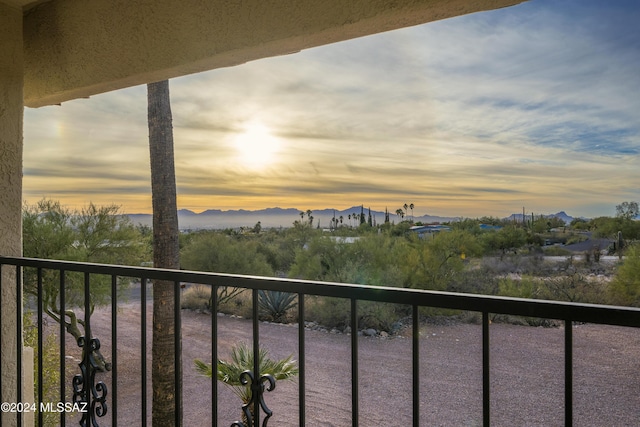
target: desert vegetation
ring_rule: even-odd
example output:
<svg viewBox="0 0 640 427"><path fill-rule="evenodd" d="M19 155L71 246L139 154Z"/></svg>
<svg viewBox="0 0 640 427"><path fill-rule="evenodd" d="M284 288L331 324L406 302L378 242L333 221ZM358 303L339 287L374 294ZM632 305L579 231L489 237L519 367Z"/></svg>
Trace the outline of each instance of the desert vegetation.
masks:
<svg viewBox="0 0 640 427"><path fill-rule="evenodd" d="M484 294L578 302L625 305L640 305L637 276L640 266L638 246L633 243L640 237L640 224L626 211L620 211L618 216L575 221L569 225L555 218L531 217L516 223L494 218L467 219L447 224L449 230L420 236L411 230L411 220L374 226L365 221L354 227L348 221L329 230L321 230L313 226L307 212L289 228L267 229L256 227L237 230L199 231L182 236L182 267L186 269L275 276L303 279L407 288ZM348 300L307 297L307 321L342 330L349 329ZM408 315L408 308L376 303L363 302L359 307L360 327L393 331ZM296 296L261 292L260 297L260 315L263 320L282 322L297 321L295 312ZM221 299L218 311L244 317L251 316L251 297L239 289L219 288L219 296L234 294L231 298ZM184 299L186 308L208 309L208 292L193 304L190 295L203 289L185 290ZM460 312L425 310L424 316L463 316ZM537 319L498 319L505 321L539 325ZM572 245L579 244L583 247L578 251L572 250Z"/></svg>
<svg viewBox="0 0 640 427"><path fill-rule="evenodd" d="M194 231L180 236L181 269L280 277L407 288L622 305L640 305L640 285L637 278L640 267L640 251L635 243L640 237L640 222L636 220L637 202L626 202L616 207L617 215L565 223L558 219L532 216L517 222L488 217L462 220L446 224L448 230L419 235L412 230L412 214L396 224L392 220L377 225L360 217L357 222L337 220L330 230L319 229L313 221L311 209L306 211L288 228L264 228L258 224L238 229ZM116 206L99 207L92 205L77 211L68 210L55 201L43 200L24 209L24 256L136 265L148 259L150 252L150 230L132 225ZM213 308L209 287L187 285L182 297L184 308L217 311L244 317L251 317L251 297L245 290L231 287L218 287L217 307ZM342 330L349 328L347 301L307 297L307 321ZM359 307L360 326L393 331L409 313L407 307L363 302ZM72 336L82 325L73 312L81 281L69 278L66 317L58 315L56 277L44 279L45 309L56 321L63 321ZM277 322L296 322L297 296L279 292L259 292L259 312L262 319ZM98 305L107 303L108 286L97 282L92 300ZM35 278L25 272L25 292L35 296ZM424 316L456 316L460 313L425 311ZM581 244L581 251L570 250L574 244ZM603 260L606 254L617 256Z"/></svg>

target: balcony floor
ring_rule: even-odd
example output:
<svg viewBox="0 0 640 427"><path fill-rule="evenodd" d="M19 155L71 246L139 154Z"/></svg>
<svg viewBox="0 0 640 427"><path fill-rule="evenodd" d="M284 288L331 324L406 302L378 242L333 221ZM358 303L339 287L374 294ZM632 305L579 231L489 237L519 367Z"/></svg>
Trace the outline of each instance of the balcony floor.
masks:
<svg viewBox="0 0 640 427"><path fill-rule="evenodd" d="M497 324L491 324L492 405L492 425L563 425L563 328L543 328ZM640 329L595 325L576 325L574 329L574 408L576 425L633 425L640 417L640 408L637 404L637 388L640 383L640 361L636 358L640 347ZM455 324L446 326L425 325L421 331L421 418L425 425L456 425L473 426L482 424L482 406L481 325ZM398 337L387 339L361 337L360 342L360 420L363 425L408 425L411 421L411 339ZM351 426L350 368L349 336L316 331L307 331L307 419L319 426ZM193 358L209 359L211 354L210 315L183 310L184 425L207 425L211 419L211 381L197 375L193 367ZM118 377L118 412L120 420L130 420L136 426L139 415L140 357L139 304L127 303L119 310ZM275 412L271 422L280 426L298 426L297 385L293 382L279 382L276 391L266 395L267 405ZM261 323L260 329L261 342L275 358L297 353L297 329L287 325ZM251 340L251 321L219 316L219 353L223 359L234 343ZM219 423L227 426L240 415L238 398L220 384L219 389ZM96 335L108 337L110 314L109 309L98 309L92 318ZM79 354L79 350L70 343L67 354ZM103 352L106 357L112 345L103 341ZM70 364L68 369L75 371L77 366Z"/></svg>

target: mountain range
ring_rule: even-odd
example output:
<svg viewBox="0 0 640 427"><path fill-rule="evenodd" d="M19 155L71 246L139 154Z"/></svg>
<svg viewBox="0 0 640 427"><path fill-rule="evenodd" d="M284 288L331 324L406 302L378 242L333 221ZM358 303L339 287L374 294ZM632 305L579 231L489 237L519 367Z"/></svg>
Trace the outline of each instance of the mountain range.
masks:
<svg viewBox="0 0 640 427"><path fill-rule="evenodd" d="M289 227L296 221L309 221L306 213L301 217L302 210L291 208L283 208L276 207L258 210L230 210L224 211L216 209L211 209L198 213L185 209L178 210L179 229L183 231L202 229L219 229L245 227L252 227L258 222L264 227L270 228ZM319 222L321 228L329 228L334 216L339 223L342 216L342 224L356 226L359 222L356 216L364 212L365 220L368 221L369 209L355 206L344 210L332 209L313 210L312 214L314 227ZM461 217L447 217L428 215L412 216L410 211L405 217L411 218L416 222L421 222L426 224L459 221ZM127 214L133 223L152 226L152 214ZM383 224L386 212L371 210L372 221L376 224ZM545 216L561 218L565 223L569 223L574 219L563 211ZM403 219L393 212L389 212L390 221L397 223ZM506 219L522 222L522 214L513 214Z"/></svg>
<svg viewBox="0 0 640 427"><path fill-rule="evenodd" d="M568 215L563 211L553 214L544 215L539 215L535 214L535 219L541 216L545 218L558 218L566 224L568 224L572 222L574 218ZM515 222L523 222L523 214L513 214L505 219ZM528 221L532 215L526 214L525 216Z"/></svg>

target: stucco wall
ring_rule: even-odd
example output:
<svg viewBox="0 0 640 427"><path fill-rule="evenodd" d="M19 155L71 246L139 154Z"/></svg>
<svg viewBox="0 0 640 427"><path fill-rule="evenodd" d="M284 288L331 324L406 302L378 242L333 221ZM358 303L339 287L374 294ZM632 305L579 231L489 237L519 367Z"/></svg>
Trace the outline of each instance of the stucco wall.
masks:
<svg viewBox="0 0 640 427"><path fill-rule="evenodd" d="M22 11L4 6L0 4L0 254L10 256L21 256L21 221L22 155L23 89ZM16 401L16 321L16 296L15 275L3 269L1 290L2 296L1 364L2 372L2 401ZM4 414L0 424L4 426L13 425L16 416L9 418L9 414Z"/></svg>

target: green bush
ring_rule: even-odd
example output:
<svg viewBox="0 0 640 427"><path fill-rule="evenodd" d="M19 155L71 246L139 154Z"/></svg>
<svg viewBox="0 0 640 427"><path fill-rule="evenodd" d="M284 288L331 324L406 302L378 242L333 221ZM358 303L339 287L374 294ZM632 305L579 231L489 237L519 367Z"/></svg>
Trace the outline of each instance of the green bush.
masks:
<svg viewBox="0 0 640 427"><path fill-rule="evenodd" d="M343 329L350 324L350 304L348 300L340 298L309 296L305 298L306 306L306 320L316 322L328 328L336 328Z"/></svg>
<svg viewBox="0 0 640 427"><path fill-rule="evenodd" d="M341 298L323 297L307 297L306 320L313 321L328 328L332 328L343 329L351 325L351 305L350 300ZM358 330L372 328L387 331L391 330L391 326L401 317L402 308L388 303L381 303L369 301L358 301L357 307L358 321Z"/></svg>
<svg viewBox="0 0 640 427"><path fill-rule="evenodd" d="M247 291L241 288L220 286L217 291L218 293L218 306L215 311L250 318L251 316L251 297L241 297ZM181 299L181 308L194 310L201 309L211 310L212 299L211 298L211 287L206 285L197 284L186 288L182 294Z"/></svg>
<svg viewBox="0 0 640 427"><path fill-rule="evenodd" d="M259 253L257 243L251 240L245 240L241 238L208 231L195 234L185 241L181 253L181 264L183 268L190 270L237 274L246 274L266 276L273 276L273 271L263 254Z"/></svg>
<svg viewBox="0 0 640 427"><path fill-rule="evenodd" d="M392 304L367 301L358 301L358 329L365 329L372 328L385 331L389 331L392 329L392 325L399 320L398 307Z"/></svg>
<svg viewBox="0 0 640 427"><path fill-rule="evenodd" d="M540 298L562 301L601 304L608 303L605 283L592 280L588 280L588 277L576 271L545 278L542 283L543 289Z"/></svg>
<svg viewBox="0 0 640 427"><path fill-rule="evenodd" d="M42 351L43 359L43 401L48 402L59 401L59 386L61 378L60 376L59 363L60 352L55 335L49 334L43 338L43 348L38 348L38 333L33 313L25 312L23 316L23 333L24 345L34 349L34 388L37 400L38 380L38 354ZM53 426L59 424L59 414L52 412L43 412L43 426Z"/></svg>
<svg viewBox="0 0 640 427"><path fill-rule="evenodd" d="M542 281L526 276L524 276L520 279L505 278L499 279L498 286L498 295L519 298L525 298L532 299L539 298L541 291Z"/></svg>
<svg viewBox="0 0 640 427"><path fill-rule="evenodd" d="M640 306L640 245L636 244L626 249L623 262L619 267L610 285L610 293L613 303L621 305Z"/></svg>

